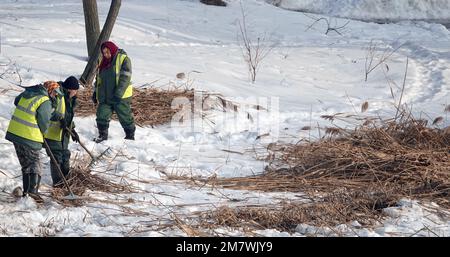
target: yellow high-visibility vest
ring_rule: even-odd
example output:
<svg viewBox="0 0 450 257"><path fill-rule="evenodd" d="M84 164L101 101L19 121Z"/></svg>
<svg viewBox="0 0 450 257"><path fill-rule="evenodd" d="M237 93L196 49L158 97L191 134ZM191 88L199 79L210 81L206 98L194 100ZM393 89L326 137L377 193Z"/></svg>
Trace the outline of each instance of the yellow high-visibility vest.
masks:
<svg viewBox="0 0 450 257"><path fill-rule="evenodd" d="M45 138L57 141L62 141L63 128L61 128L60 121L51 121L48 129L46 133L45 134ZM57 104L55 111L55 112L61 115L64 117L66 111L66 107L65 103L64 96L59 96L56 98Z"/></svg>
<svg viewBox="0 0 450 257"><path fill-rule="evenodd" d="M131 75L130 72L126 71L121 71L121 68L124 61L127 57L127 55L125 54L118 53L117 58L116 56L115 68L116 86L118 86L120 77L121 74L126 75ZM130 82L121 98L124 99L131 97L132 97L133 91L132 83ZM99 75L97 78L97 84L96 88L97 92L97 98L98 100L99 93L98 91L101 84L101 79Z"/></svg>
<svg viewBox="0 0 450 257"><path fill-rule="evenodd" d="M37 96L27 99L23 97L19 100L8 127L8 132L23 138L36 142L43 143L44 139L42 133L39 128L36 117L36 112L40 105L45 102L50 100L48 96Z"/></svg>

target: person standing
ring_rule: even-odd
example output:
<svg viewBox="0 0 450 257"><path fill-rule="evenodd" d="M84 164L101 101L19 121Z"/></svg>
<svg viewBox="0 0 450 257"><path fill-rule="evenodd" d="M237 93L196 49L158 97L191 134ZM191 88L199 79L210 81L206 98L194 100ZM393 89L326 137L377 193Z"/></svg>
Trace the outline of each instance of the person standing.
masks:
<svg viewBox="0 0 450 257"><path fill-rule="evenodd" d="M131 109L132 91L131 76L132 74L131 61L127 54L123 49L119 49L113 42L108 41L101 44L102 60L99 67L99 72L96 78L95 89L92 98L94 104L98 104L96 115L96 119L99 135L94 141L98 143L108 139L109 122L114 111L117 115L120 123L123 128L126 135L125 139L134 140L136 127L135 126L133 114Z"/></svg>
<svg viewBox="0 0 450 257"><path fill-rule="evenodd" d="M16 107L14 111L8 127L5 139L13 142L18 159L22 169L23 189L23 197L28 195L38 202L42 202L42 198L39 195L38 191L41 178L41 168L39 156L40 151L44 142L44 135L50 124L50 120L52 113L51 97L55 97L59 87L58 83L52 81L48 81L43 84L41 84L26 88L27 89L16 97L14 103Z"/></svg>
<svg viewBox="0 0 450 257"><path fill-rule="evenodd" d="M75 108L77 103L76 97L79 87L79 81L74 77L72 76L63 81L58 82L62 89L60 94L55 97L55 110L52 116L49 128L45 136L50 149L58 165L64 176L67 177L70 171L70 159L71 153L68 148L71 137L74 142L79 142L79 136L75 129L75 125L73 121ZM51 175L54 187L61 187L63 184L63 179L61 176L57 166L51 159L50 161L50 167ZM50 154L47 149L47 153L50 157Z"/></svg>

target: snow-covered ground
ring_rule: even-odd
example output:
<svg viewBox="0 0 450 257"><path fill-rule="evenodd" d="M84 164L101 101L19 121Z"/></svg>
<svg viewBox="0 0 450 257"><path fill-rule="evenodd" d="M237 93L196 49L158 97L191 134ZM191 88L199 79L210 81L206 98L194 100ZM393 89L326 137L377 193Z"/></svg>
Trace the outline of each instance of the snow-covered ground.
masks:
<svg viewBox="0 0 450 257"><path fill-rule="evenodd" d="M315 20L300 13L277 8L263 0L243 1L250 36L255 39L265 35L267 45L275 46L260 67L256 83L250 83L237 38L239 21L242 17L239 1L230 1L227 8L202 5L196 0L128 0L123 2L111 39L127 51L133 62L133 82L136 87L148 85L165 88L191 84L196 89L219 93L241 105L238 112L207 111L208 120L196 121L195 129L175 124L137 129L136 142L125 141L119 122L111 122L110 140L97 146L91 140L96 134L95 117L75 119L82 140L97 154L111 147L107 160L112 160L107 173L108 178L131 183L140 189L138 193L114 195L92 192L91 196L99 200L82 207L64 207L51 201L43 207L26 198L14 204L0 202L0 235L113 236L166 236L187 235L175 226L156 231L155 225L173 220L174 213L180 218L192 216L193 212L213 209L222 205L276 204L287 199L302 199L300 194L227 190L168 180L165 174L208 177L212 176L229 177L253 175L263 172L266 162L257 157L268 143L276 141L292 142L311 135L301 127L323 125L320 115L342 112L355 113L365 101L369 102L369 114L387 116L393 112L393 101L388 80L398 100L407 58L409 62L403 101L414 107L416 114L431 121L438 116L445 117L441 127L448 126L450 121L443 109L449 104L450 64L450 33L443 25L424 22L404 22L396 24L380 24L352 21L338 33L331 32L325 35L326 25L320 22L310 26ZM9 82L0 79L0 190L8 192L21 184L20 167L12 144L3 139L13 109L12 100L22 90L11 83L20 81L16 71L21 75L22 85L31 85L47 80L61 80L70 75L80 75L86 62L83 9L79 0L15 1L0 2L0 21L1 39L0 72ZM400 207L387 209L388 219L374 229L358 229L358 224L350 224L351 229L342 226L336 229L347 235L380 236L400 235L450 236L450 215L438 215L422 204L405 200ZM365 64L367 49L371 44L377 48L376 57L387 51L399 48L386 62L388 69L383 65L371 72L365 82ZM299 224L295 237L309 234L330 235L329 230L314 228ZM47 159L43 151L44 174L41 192L49 195L51 182ZM99 1L100 16L103 21L107 15L109 1ZM285 232L266 230L255 233L265 236L287 236ZM230 235L248 235L242 231L225 228L218 232ZM180 80L174 76L181 71L189 74L188 79ZM71 144L74 154L84 152L77 144ZM250 108L256 102L270 111ZM102 173L108 168L98 163L95 169ZM338 25L346 24L346 20L332 19Z"/></svg>
<svg viewBox="0 0 450 257"><path fill-rule="evenodd" d="M388 21L411 20L425 20L444 23L450 25L450 2L446 0L268 0L266 1L282 8L307 12L322 14L344 18L358 19L358 20L383 22Z"/></svg>

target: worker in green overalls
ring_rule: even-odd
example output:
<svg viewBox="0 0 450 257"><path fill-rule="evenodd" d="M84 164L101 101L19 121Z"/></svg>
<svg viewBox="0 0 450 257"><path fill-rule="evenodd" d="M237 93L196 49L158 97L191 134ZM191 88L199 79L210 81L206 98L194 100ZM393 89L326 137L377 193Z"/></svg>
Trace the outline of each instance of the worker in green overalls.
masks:
<svg viewBox="0 0 450 257"><path fill-rule="evenodd" d="M131 108L132 90L131 77L132 73L131 66L131 61L127 54L123 49L119 49L113 42L108 41L101 44L102 60L99 67L99 72L96 79L95 88L93 96L93 100L94 104L98 104L97 111L97 124L99 136L93 140L98 143L108 139L108 134L109 122L114 111L117 115L123 128L126 135L125 139L134 140L136 127L135 126L133 114Z"/></svg>

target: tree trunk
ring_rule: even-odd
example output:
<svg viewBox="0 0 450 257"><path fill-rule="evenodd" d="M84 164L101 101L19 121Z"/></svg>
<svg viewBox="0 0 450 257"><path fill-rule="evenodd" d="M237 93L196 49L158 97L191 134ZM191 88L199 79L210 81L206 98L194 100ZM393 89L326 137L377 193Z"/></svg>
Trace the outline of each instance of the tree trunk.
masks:
<svg viewBox="0 0 450 257"><path fill-rule="evenodd" d="M101 44L109 39L121 6L121 0L112 0L108 15L100 35L98 39L92 54L89 58L88 64L87 64L83 73L79 81L86 87L91 87L96 73L101 52Z"/></svg>
<svg viewBox="0 0 450 257"><path fill-rule="evenodd" d="M100 30L97 5L97 0L83 0L83 6L85 21L85 26L87 45L88 53L89 57L92 56L96 44L100 34Z"/></svg>

